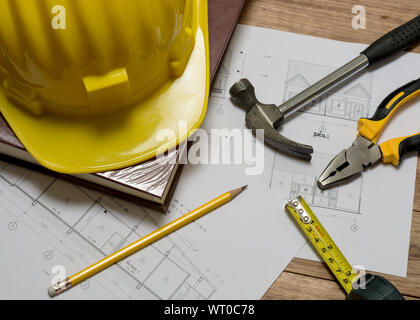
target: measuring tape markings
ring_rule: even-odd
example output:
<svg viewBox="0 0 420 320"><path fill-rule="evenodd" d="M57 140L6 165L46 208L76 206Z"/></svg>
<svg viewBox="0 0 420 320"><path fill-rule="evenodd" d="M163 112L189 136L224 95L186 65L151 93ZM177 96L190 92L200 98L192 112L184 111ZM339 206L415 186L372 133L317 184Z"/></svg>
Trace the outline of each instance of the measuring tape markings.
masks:
<svg viewBox="0 0 420 320"><path fill-rule="evenodd" d="M359 276L358 274L353 272L353 268L344 256L310 208L302 197L298 197L287 204L287 208L294 218L302 230L338 280L346 292L349 293L353 290L353 282L356 281Z"/></svg>

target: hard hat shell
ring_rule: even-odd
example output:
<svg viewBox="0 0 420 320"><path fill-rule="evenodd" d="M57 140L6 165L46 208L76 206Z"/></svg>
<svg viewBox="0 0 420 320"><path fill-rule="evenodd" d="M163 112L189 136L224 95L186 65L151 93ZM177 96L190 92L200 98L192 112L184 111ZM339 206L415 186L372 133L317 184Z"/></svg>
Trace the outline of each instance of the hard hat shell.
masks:
<svg viewBox="0 0 420 320"><path fill-rule="evenodd" d="M201 125L206 111L209 92L209 55L207 9L207 0L0 0L0 110L17 137L36 160L49 169L65 173L88 173L112 170L132 165L151 158L175 146L189 136Z"/></svg>

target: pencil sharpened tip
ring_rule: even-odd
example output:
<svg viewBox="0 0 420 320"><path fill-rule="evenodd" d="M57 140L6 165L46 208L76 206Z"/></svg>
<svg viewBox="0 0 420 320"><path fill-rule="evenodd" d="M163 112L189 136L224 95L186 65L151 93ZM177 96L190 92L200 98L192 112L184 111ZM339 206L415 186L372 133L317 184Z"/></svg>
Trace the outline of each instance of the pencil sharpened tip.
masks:
<svg viewBox="0 0 420 320"><path fill-rule="evenodd" d="M233 199L240 194L240 193L248 188L248 185L241 187L236 189L229 192L231 195L231 199Z"/></svg>

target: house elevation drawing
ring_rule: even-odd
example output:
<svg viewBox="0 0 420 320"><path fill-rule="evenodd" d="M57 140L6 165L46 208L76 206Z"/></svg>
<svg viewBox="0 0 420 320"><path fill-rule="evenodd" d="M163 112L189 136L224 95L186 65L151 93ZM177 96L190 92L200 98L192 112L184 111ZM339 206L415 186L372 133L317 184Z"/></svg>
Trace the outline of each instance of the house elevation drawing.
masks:
<svg viewBox="0 0 420 320"><path fill-rule="evenodd" d="M331 159L331 155L317 153L313 156L318 160L309 164L296 162L291 163L292 159L277 154L274 159L270 183L270 188L279 191L278 193L285 200L292 199L300 195L304 197L306 201L314 207L318 207L331 209L345 213L356 214L361 214L360 208L361 204L361 197L363 182L363 178L358 179L351 183L339 187L326 190L322 190L317 187L317 178L320 171L318 167L323 166L318 164L325 163Z"/></svg>
<svg viewBox="0 0 420 320"><path fill-rule="evenodd" d="M365 75L357 78L357 80L334 91L314 100L305 108L302 111L331 117L356 121L363 117L368 117L370 112L372 81L372 75ZM286 101L310 86L323 76L335 70L334 67L319 65L300 61L290 60L288 65L287 78L284 87L284 95L283 100Z"/></svg>

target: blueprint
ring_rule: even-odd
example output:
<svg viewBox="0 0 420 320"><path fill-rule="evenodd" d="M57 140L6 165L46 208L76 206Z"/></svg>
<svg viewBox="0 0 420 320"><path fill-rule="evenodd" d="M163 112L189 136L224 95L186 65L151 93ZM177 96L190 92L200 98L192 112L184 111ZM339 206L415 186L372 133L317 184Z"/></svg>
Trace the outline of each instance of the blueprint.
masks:
<svg viewBox="0 0 420 320"><path fill-rule="evenodd" d="M285 203L279 203L271 191L266 192L259 176L245 176L243 166L218 166L206 165L186 166L167 215L149 210L129 202L4 162L0 162L0 252L2 256L0 298L48 299L47 286L75 273L193 209L226 191L248 184L248 189L234 200L202 218L140 251L57 297L59 299L257 299L262 296L303 245L304 241L283 208Z"/></svg>
<svg viewBox="0 0 420 320"><path fill-rule="evenodd" d="M267 187L275 192L279 202L301 195L305 198L353 265L362 266L369 270L401 276L406 275L417 160L415 155L404 159L398 168L380 164L368 170L359 178L343 186L321 191L316 184L317 179L331 159L340 151L350 146L357 134L357 122L360 117L372 116L379 104L390 92L420 76L418 69L412 67L420 65L420 55L408 53L394 58L387 64L368 69L344 83L298 112L281 127L280 132L287 137L313 146L315 151L312 161L308 163L274 152L266 152L266 166L263 174ZM234 34L229 49L229 54L223 63L223 71L213 91L208 117L218 118L217 122L231 128L245 126L245 112L229 100L228 90L234 82L244 77L248 78L254 85L258 99L263 103L278 105L311 85L335 69L359 55L366 45L336 41L249 26L239 25ZM384 132L380 141L419 132L420 103L418 99L394 117ZM308 244L297 256L304 258L319 259ZM388 252L393 252L391 260Z"/></svg>
<svg viewBox="0 0 420 320"><path fill-rule="evenodd" d="M93 191L82 188L60 180L2 162L0 173L1 206L2 210L1 222L3 226L1 251L3 256L2 271L9 281L2 279L3 287L0 291L2 298L47 298L45 286L50 284L59 271L64 270L69 274L100 259L158 227L159 219L145 209ZM184 254L172 235L143 250L140 254L131 256L119 264L93 278L86 281L63 296L78 298L124 298L159 299L180 298L203 299L210 298L219 284L210 274L202 273ZM32 261L29 267L26 261Z"/></svg>

